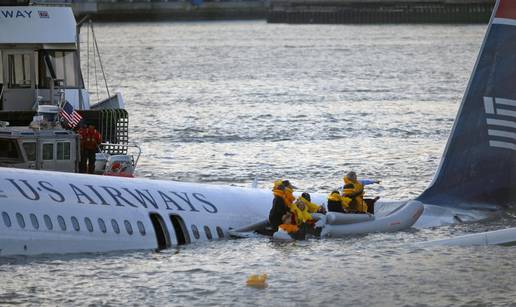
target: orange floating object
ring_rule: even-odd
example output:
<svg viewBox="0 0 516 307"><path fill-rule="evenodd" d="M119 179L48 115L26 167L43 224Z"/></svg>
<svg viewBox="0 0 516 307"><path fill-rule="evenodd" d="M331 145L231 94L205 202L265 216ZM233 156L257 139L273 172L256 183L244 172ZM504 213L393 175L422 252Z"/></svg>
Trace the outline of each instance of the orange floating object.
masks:
<svg viewBox="0 0 516 307"><path fill-rule="evenodd" d="M267 274L261 274L259 275L250 275L247 280L246 284L248 285L246 286L257 288L265 288L268 286L267 281L266 283L268 277Z"/></svg>

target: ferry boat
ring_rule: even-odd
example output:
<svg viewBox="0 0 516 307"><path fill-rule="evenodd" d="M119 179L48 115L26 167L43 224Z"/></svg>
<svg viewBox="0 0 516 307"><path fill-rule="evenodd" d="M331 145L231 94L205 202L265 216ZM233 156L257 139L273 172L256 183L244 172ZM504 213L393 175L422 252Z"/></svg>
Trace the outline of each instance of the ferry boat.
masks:
<svg viewBox="0 0 516 307"><path fill-rule="evenodd" d="M90 102L90 94L86 88L81 68L80 57L80 30L85 20L77 24L71 8L64 6L1 6L0 11L0 166L30 169L70 172L78 172L80 156L79 137L76 131L63 128L59 120L60 107L66 102L83 117L81 124L95 126L102 136L101 152L97 154L96 173L131 175L136 165L137 160L128 155L128 116L122 96L118 93L111 96L106 83L108 97L95 103ZM123 168L120 164L130 164ZM116 166L107 170L106 166ZM121 169L127 170L120 174Z"/></svg>

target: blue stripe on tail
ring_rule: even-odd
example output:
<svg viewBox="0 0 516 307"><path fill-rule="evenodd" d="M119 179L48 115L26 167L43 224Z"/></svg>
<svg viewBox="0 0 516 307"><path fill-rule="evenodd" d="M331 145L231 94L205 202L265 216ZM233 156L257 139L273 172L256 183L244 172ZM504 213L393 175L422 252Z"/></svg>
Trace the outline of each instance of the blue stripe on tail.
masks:
<svg viewBox="0 0 516 307"><path fill-rule="evenodd" d="M469 85L458 114L438 171L432 183L417 199L423 203L468 208L487 208L491 205L506 206L515 203L516 197L516 20L500 20L493 17Z"/></svg>

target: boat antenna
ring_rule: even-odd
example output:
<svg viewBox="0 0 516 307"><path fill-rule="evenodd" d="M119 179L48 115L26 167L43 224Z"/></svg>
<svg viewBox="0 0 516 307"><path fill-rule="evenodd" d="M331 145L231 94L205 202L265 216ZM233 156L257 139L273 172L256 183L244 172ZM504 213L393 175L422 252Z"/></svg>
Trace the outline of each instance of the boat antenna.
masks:
<svg viewBox="0 0 516 307"><path fill-rule="evenodd" d="M104 80L105 85L108 96L108 98L111 97L108 86L107 81L101 58L100 53L97 42L92 22L90 18L89 24L90 22L91 31L92 33L93 43L99 59L99 63Z"/></svg>

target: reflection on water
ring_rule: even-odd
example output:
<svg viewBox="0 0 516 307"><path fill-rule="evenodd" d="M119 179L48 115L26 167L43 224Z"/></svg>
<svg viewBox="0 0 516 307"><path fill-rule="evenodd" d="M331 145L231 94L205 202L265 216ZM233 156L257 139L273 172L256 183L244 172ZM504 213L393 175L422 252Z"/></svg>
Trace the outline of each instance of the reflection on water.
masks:
<svg viewBox="0 0 516 307"><path fill-rule="evenodd" d="M385 198L400 199L417 196L429 183L438 163L483 36L484 26L360 25L277 25L254 22L133 23L98 25L96 30L110 84L123 92L129 112L132 140L141 144L144 153L139 165L139 176L154 178L248 186L256 176L260 187L268 188L273 180L280 177L288 178L304 190L326 192L341 184L343 174L351 168L363 176L381 180L383 184L370 187L369 193ZM202 243L156 253L148 251L94 255L54 256L1 259L0 264L0 304L64 305L303 305L508 305L516 288L513 260L514 247L418 248L411 243L466 233L505 227L514 223L511 214L501 218L487 223L454 226L390 234L377 234L333 240L311 240L286 244L276 244L264 238ZM267 272L269 287L263 290L245 287L247 275Z"/></svg>

